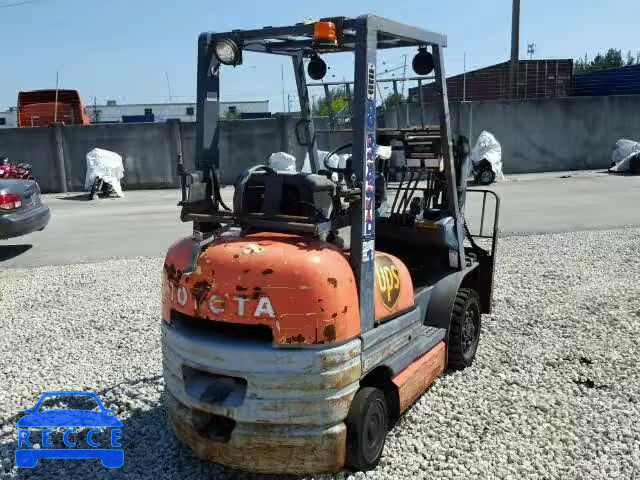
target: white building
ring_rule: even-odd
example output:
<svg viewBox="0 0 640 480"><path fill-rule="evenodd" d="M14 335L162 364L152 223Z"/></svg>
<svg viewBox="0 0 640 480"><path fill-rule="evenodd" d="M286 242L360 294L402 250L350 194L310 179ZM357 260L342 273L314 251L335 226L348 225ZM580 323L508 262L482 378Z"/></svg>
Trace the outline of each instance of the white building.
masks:
<svg viewBox="0 0 640 480"><path fill-rule="evenodd" d="M15 107L11 107L5 111L0 111L0 128L17 128L17 110Z"/></svg>
<svg viewBox="0 0 640 480"><path fill-rule="evenodd" d="M154 122L164 122L170 119L178 119L184 122L196 122L196 103L131 104L118 105L115 101L108 101L106 105L87 105L85 109L90 118L92 123ZM259 115L263 114L268 115L269 109L269 100L260 100L258 101L226 102L220 102L220 113L221 117L232 115L239 117L243 114Z"/></svg>

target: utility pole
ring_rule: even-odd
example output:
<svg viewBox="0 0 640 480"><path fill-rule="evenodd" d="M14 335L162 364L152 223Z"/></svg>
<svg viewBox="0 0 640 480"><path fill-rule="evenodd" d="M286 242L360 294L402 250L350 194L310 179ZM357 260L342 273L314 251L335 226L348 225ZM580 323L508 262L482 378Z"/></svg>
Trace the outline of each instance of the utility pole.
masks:
<svg viewBox="0 0 640 480"><path fill-rule="evenodd" d="M520 0L513 0L512 15L512 29L511 48L510 71L510 95L513 100L517 97L518 64L519 60L519 35L520 13Z"/></svg>
<svg viewBox="0 0 640 480"><path fill-rule="evenodd" d="M401 93L401 97L404 98L405 80L406 76L407 58L407 54L404 54L404 58L403 75L403 79Z"/></svg>
<svg viewBox="0 0 640 480"><path fill-rule="evenodd" d="M281 71L282 91L282 109L283 113L286 112L285 101L285 95L284 76L284 64L281 64Z"/></svg>
<svg viewBox="0 0 640 480"><path fill-rule="evenodd" d="M463 102L467 101L466 100L466 53L465 51L463 58Z"/></svg>
<svg viewBox="0 0 640 480"><path fill-rule="evenodd" d="M171 93L170 84L168 73L169 72L165 71L166 81L167 81L168 95L169 103L172 103L172 97Z"/></svg>
<svg viewBox="0 0 640 480"><path fill-rule="evenodd" d="M55 92L54 113L54 123L58 122L57 121L58 98L59 82L59 72L57 69L56 74L56 88Z"/></svg>
<svg viewBox="0 0 640 480"><path fill-rule="evenodd" d="M529 56L529 60L531 61L535 52L535 43L528 43L527 46L527 53ZM528 86L528 62L525 62L525 87L524 96L525 100L527 98Z"/></svg>

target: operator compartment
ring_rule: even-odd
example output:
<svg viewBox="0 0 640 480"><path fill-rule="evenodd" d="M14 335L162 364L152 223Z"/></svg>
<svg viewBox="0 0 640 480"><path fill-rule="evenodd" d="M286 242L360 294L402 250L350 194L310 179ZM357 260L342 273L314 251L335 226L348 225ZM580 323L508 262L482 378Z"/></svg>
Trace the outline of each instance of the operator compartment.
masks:
<svg viewBox="0 0 640 480"><path fill-rule="evenodd" d="M271 341L275 345L326 344L345 341L358 336L360 329L357 291L353 273L345 254L333 245L304 236L284 233L254 233L242 237L227 235L212 242L196 259L194 268L190 268L193 240L187 237L173 245L166 257L163 278L163 317L166 322L179 321L219 336L232 335L244 335L260 341ZM247 327L233 329L233 325ZM265 329L270 330L270 335L265 335Z"/></svg>
<svg viewBox="0 0 640 480"><path fill-rule="evenodd" d="M447 204L447 180L443 159L440 126L428 126L380 131L378 135L379 140L392 145L393 150L400 151L405 163L399 170L399 182L389 189L391 198L384 208L380 209L376 218L376 247L397 256L407 265L416 286L432 284L458 263L451 264L450 258L457 256L459 244L455 218ZM460 206L464 205L465 188L461 168L462 156L454 152L456 174L459 184L457 188Z"/></svg>

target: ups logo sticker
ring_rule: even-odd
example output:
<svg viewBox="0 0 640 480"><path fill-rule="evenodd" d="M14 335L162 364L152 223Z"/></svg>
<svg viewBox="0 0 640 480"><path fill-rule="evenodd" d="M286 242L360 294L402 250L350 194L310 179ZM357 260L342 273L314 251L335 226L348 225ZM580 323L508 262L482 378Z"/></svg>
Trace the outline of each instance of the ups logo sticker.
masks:
<svg viewBox="0 0 640 480"><path fill-rule="evenodd" d="M380 255L375 257L375 273L377 290L384 305L390 310L394 309L399 299L401 287L400 276L397 267L389 257Z"/></svg>

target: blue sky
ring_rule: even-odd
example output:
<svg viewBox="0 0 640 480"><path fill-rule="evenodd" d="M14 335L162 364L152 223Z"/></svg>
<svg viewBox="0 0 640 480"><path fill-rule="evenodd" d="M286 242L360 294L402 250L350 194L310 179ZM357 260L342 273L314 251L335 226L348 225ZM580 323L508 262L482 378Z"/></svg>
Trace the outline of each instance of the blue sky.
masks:
<svg viewBox="0 0 640 480"><path fill-rule="evenodd" d="M25 0L0 0L0 40L3 68L0 84L0 109L15 105L18 91L54 87L57 69L60 73L62 87L78 89L86 104L114 99L121 103L163 102L168 100L167 74L173 101L190 101L195 97L196 45L198 32L294 24L305 18L342 15L351 16L370 12L446 34L450 43L445 52L447 74L462 73L465 54L467 70L507 60L510 50L511 0L399 0L389 1L323 0L319 1L287 0L256 1L240 0L36 0L23 5L2 8ZM640 1L634 0L522 0L521 57L526 56L526 42L536 42L536 58L572 58L612 47L636 51L640 49L637 33L637 20L640 16ZM223 77L223 97L230 100L251 99L270 99L272 111L282 108L281 58L250 54L243 66ZM329 63L336 78L350 77L349 60L343 56ZM403 64L402 52L379 56L379 60L394 68ZM295 95L295 84L287 61L284 88L286 94Z"/></svg>

